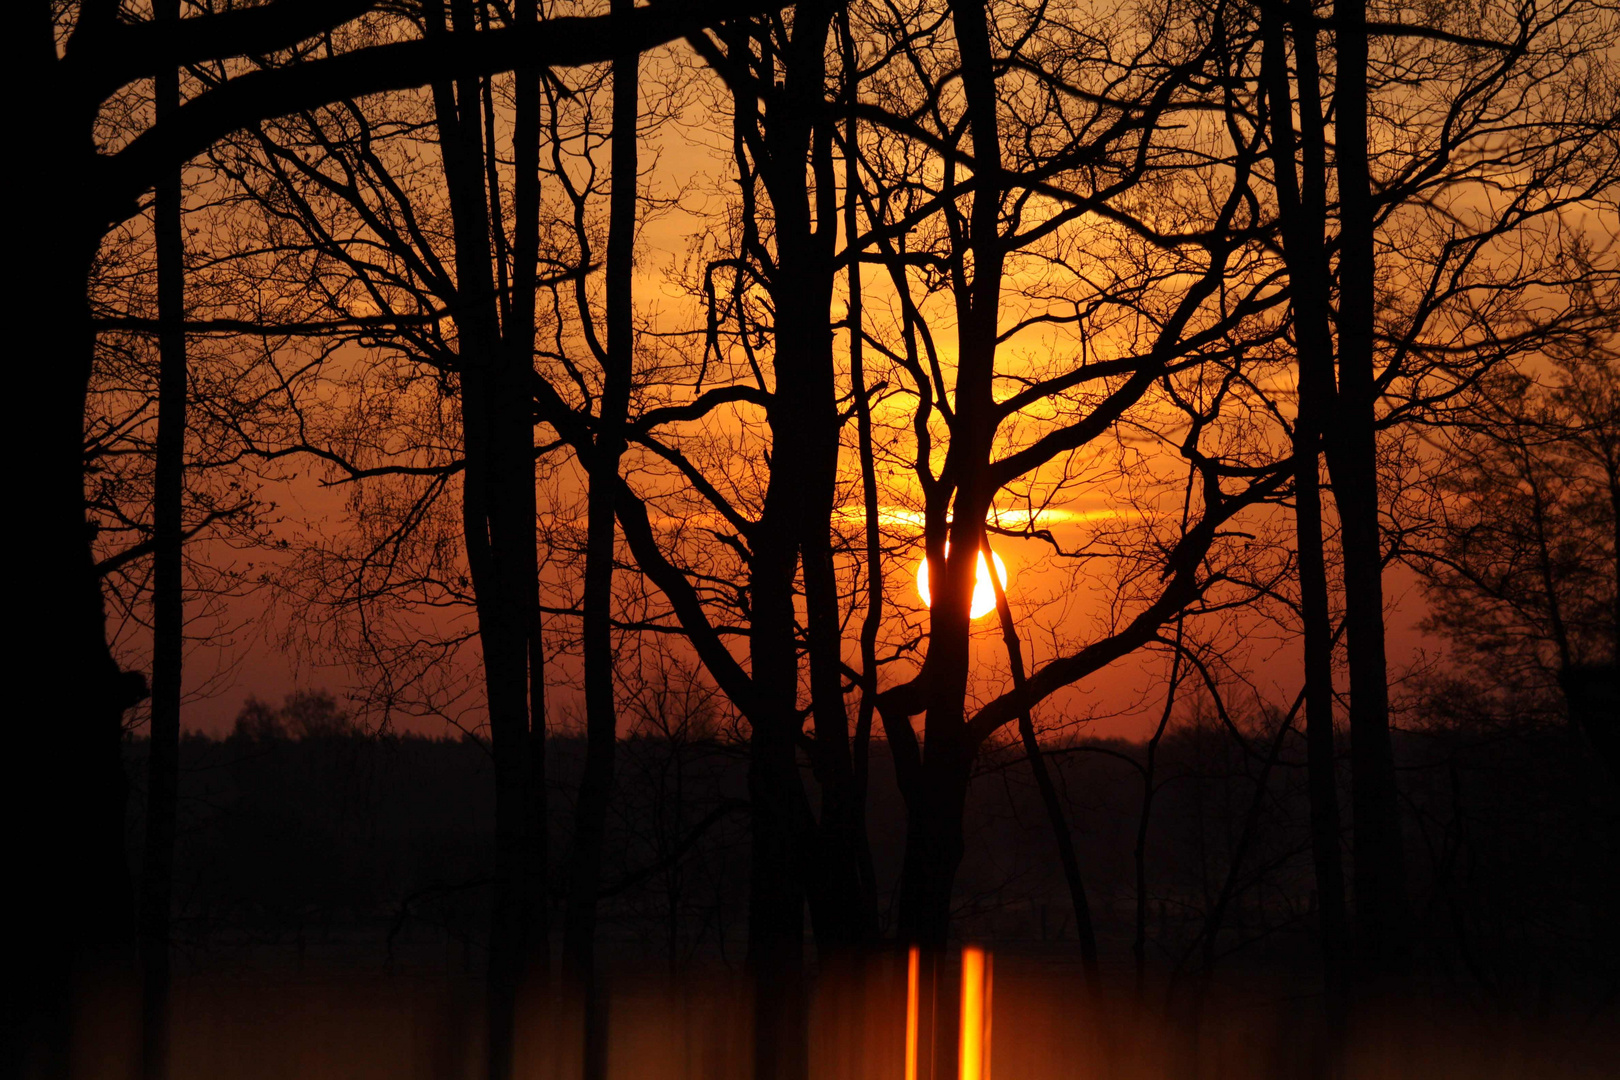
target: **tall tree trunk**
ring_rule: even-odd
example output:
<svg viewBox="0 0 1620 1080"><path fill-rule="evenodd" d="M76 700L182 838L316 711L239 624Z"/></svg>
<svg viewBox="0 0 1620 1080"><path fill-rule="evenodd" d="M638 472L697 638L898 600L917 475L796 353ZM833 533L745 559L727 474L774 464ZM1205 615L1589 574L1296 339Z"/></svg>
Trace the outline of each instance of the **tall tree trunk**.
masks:
<svg viewBox="0 0 1620 1080"><path fill-rule="evenodd" d="M1319 931L1325 984L1331 994L1342 988L1345 932L1344 885L1340 845L1340 823L1337 788L1336 747L1333 718L1332 641L1321 519L1321 502L1314 431L1306 431L1304 446L1296 429L1295 508L1304 655L1307 759L1311 838L1319 907Z"/></svg>
<svg viewBox="0 0 1620 1080"><path fill-rule="evenodd" d="M763 982L777 963L800 970L804 909L807 900L818 946L824 951L865 939L875 922L862 903L854 770L841 684L843 655L829 531L837 477L839 427L830 320L835 269L832 257L838 226L830 127L825 121L826 44L834 6L819 2L799 6L787 35L770 19L730 25L722 34L725 50L693 40L726 79L737 102L734 121L739 170L746 184L762 181L770 201L775 252L762 266L773 305L773 385L767 415L771 444L770 477L757 523L749 532L750 774L754 837L750 901L750 964ZM799 648L795 581L802 557L814 740L805 740L799 702ZM800 747L805 748L821 788L822 816L819 825L796 766ZM757 254L758 233L749 231L748 254ZM816 178L813 188L806 175L807 161Z"/></svg>
<svg viewBox="0 0 1620 1080"><path fill-rule="evenodd" d="M806 391L796 384L815 357L804 356L805 334L813 330L798 320L803 304L780 303L778 311L775 369L777 379L771 417L773 454L770 483L755 538L750 577L750 646L753 678L760 707L750 718L749 784L753 826L750 891L749 962L756 984L756 1077L803 1077L807 1051L803 990L803 928L806 900L810 898L818 937L831 932L825 902L827 883L820 875L821 856L817 825L797 764L803 722L797 704L799 680L794 583L799 551L799 503L809 482L797 423ZM779 264L785 278L795 266L789 240Z"/></svg>
<svg viewBox="0 0 1620 1080"><path fill-rule="evenodd" d="M797 704L799 668L793 583L798 560L798 501L805 496L804 456L789 424L790 401L803 393L795 384L805 328L793 321L798 304L779 305L775 365L777 380L770 418L773 446L785 449L772 456L770 482L754 539L750 570L750 652L757 707L750 715L749 791L752 810L748 955L755 983L756 1075L761 1080L804 1076L807 1050L803 992L803 930L807 889L819 888L817 826L798 767L797 754L803 723ZM780 264L784 276L794 264L785 253Z"/></svg>
<svg viewBox="0 0 1620 1080"><path fill-rule="evenodd" d="M779 504L792 497L775 469L785 455L777 455L753 554L750 578L752 675L760 707L750 717L748 785L751 805L751 837L748 963L755 986L755 1080L790 1080L806 1075L808 1050L803 986L803 930L806 895L805 866L813 857L815 823L798 769L796 754L801 724L796 705L797 669L792 587L796 545Z"/></svg>
<svg viewBox="0 0 1620 1080"><path fill-rule="evenodd" d="M617 734L611 618L615 546L615 499L633 371L633 257L636 223L639 54L633 50L616 56L613 67L612 144L610 215L606 268L607 310L607 356L595 438L589 468L587 539L583 608L584 681L587 735L586 755L576 808L564 941L564 973L585 1003L586 1077L603 1075L606 1064L606 1036L601 996L595 986L594 940L608 806L611 794ZM618 15L634 8L634 0L613 0L612 11Z"/></svg>
<svg viewBox="0 0 1620 1080"><path fill-rule="evenodd" d="M1309 4L1295 1L1291 10L1298 68L1305 181L1302 187L1296 177L1292 95L1289 90L1282 12L1272 5L1263 10L1263 55L1273 161L1298 348L1298 406L1293 440L1296 540L1303 632L1308 786L1313 859L1319 899L1319 932L1325 984L1333 997L1342 985L1345 918L1333 723L1332 642L1322 518L1318 444L1335 395L1329 282L1324 238L1318 224L1325 220L1325 134L1321 108L1316 30Z"/></svg>
<svg viewBox="0 0 1620 1080"><path fill-rule="evenodd" d="M528 837L535 810L529 793L533 743L528 702L533 691L530 668L538 626L530 357L518 363L511 342L504 339L492 265L491 204L499 192L485 186L486 147L480 117L482 82L478 76L464 72L431 85L455 236L456 292L454 314L458 333L464 453L463 528L479 626L495 776L496 879L488 970L488 1074L495 1080L511 1076L517 993L530 960L530 931L534 916L527 893L533 881ZM451 19L458 33L476 26L470 0L452 0ZM426 25L430 34L443 30L442 11L430 6Z"/></svg>
<svg viewBox="0 0 1620 1080"><path fill-rule="evenodd" d="M21 566L60 591L38 610L39 625L31 629L16 661L18 671L66 673L64 677L26 678L14 715L50 719L19 722L14 760L31 782L13 786L13 820L28 823L19 842L20 879L32 882L17 975L12 978L12 1015L26 1018L47 1076L58 1063L64 1076L74 989L83 982L131 973L136 929L134 894L124 845L128 783L122 760L123 714L146 695L146 681L139 673L120 670L108 646L100 578L93 559L84 499L83 422L94 339L85 294L93 245L88 236L69 236L25 278L18 301L29 310L50 312L60 360L33 366L47 370L28 374L24 392L33 412L37 473L26 480L18 503L30 507L30 528L23 531ZM68 200L50 220L65 220L76 208ZM29 204L49 207L55 199L42 198Z"/></svg>
<svg viewBox="0 0 1620 1080"><path fill-rule="evenodd" d="M749 956L755 984L756 1077L803 1077L808 1067L808 1021L803 984L803 919L808 900L817 946L825 953L869 936L861 915L858 846L854 839L854 778L841 685L841 640L829 533L838 457L838 428L830 320L834 272L831 255L837 231L830 131L822 114L831 5L819 2L798 7L764 124L764 152L756 163L771 203L777 256L769 285L775 310L770 481L753 541L750 571L750 647L757 706L751 724L749 785L753 811ZM809 745L811 764L822 792L819 824L796 766L804 725L798 706L799 675L794 582L802 553L814 739ZM754 89L733 86L754 116ZM807 178L807 161L817 177L813 193Z"/></svg>
<svg viewBox="0 0 1620 1080"><path fill-rule="evenodd" d="M871 734L877 689L877 637L883 610L883 570L871 411L864 373L863 315L861 262L857 248L858 222L856 193L860 188L857 141L858 57L846 4L840 11L840 37L847 93L844 230L849 253L847 322L851 384L857 428L857 450L862 479L866 604L859 640L863 679L852 746L853 825L858 851L862 908L875 914L878 906L875 870L867 826Z"/></svg>
<svg viewBox="0 0 1620 1080"><path fill-rule="evenodd" d="M155 186L153 227L156 256L159 333L158 421L153 498L153 664L145 838L140 901L144 1075L152 1080L167 1076L169 1057L170 932L177 811L184 624L182 566L182 523L188 370L184 326L185 282L181 168L176 168ZM167 70L154 81L155 111L159 124L179 106L179 70ZM161 22L179 20L179 0L160 0L154 13Z"/></svg>
<svg viewBox="0 0 1620 1080"><path fill-rule="evenodd" d="M1369 976L1398 976L1407 969L1410 957L1404 857L1390 726L1383 608L1382 561L1376 455L1374 349L1374 218L1368 158L1368 55L1365 0L1335 0L1336 66L1335 126L1340 217L1339 402L1328 430L1327 456L1343 537L1350 703L1354 891L1360 952Z"/></svg>
<svg viewBox="0 0 1620 1080"><path fill-rule="evenodd" d="M19 400L27 402L31 422L30 467L20 471L16 504L28 508L27 527L16 530L19 567L55 591L49 603L38 605L12 663L26 674L13 707L14 775L32 782L9 784L11 820L19 823L16 840L24 933L3 1005L28 1030L29 1056L46 1075L65 1071L75 977L128 971L136 931L132 887L125 851L125 813L128 791L121 754L123 713L145 695L144 677L120 670L108 647L100 577L95 566L85 500L84 419L95 345L87 289L104 221L95 213L97 162L91 137L96 105L60 86L54 30L47 5L35 3L3 47L17 91L59 86L18 111L14 141L31 166L18 171L19 203L52 229L24 253L28 269L14 281L19 308L49 319L52 354L18 366Z"/></svg>
<svg viewBox="0 0 1620 1080"><path fill-rule="evenodd" d="M526 902L530 964L541 972L548 966L549 922L547 876L549 861L546 768L546 709L544 648L540 616L532 408L536 296L539 250L541 116L540 68L521 66L514 69L512 295L509 307L510 317L503 333L512 385L510 425L514 435L513 479L513 497L518 509L513 533L527 558L519 563L518 600L523 604L529 688L528 865ZM515 23L534 25L539 19L539 0L519 0L512 6Z"/></svg>
<svg viewBox="0 0 1620 1080"><path fill-rule="evenodd" d="M953 520L949 524L949 551L938 537L946 529L943 505L930 507L928 559L931 579L930 641L924 674L926 682L922 765L908 801L908 836L902 871L899 922L902 935L929 948L942 948L948 933L950 897L963 851L963 811L974 748L964 722L969 660L969 613L985 518L992 498L989 464L994 433L993 380L1004 247L998 228L1003 184L995 80L984 0L952 0L950 8L961 57L961 75L976 176L967 229L973 277L961 270L955 283L959 358L956 391L956 420L943 478L955 487Z"/></svg>
<svg viewBox="0 0 1620 1080"><path fill-rule="evenodd" d="M837 183L832 154L833 121L822 104L832 7L820 4L802 9L791 53L796 70L792 140L773 157L773 188L795 204L796 236L780 240L783 257L777 292L778 309L793 307L785 335L807 347L790 349L778 378L792 376L781 404L783 445L803 454L803 483L796 506L803 569L814 737L812 763L820 792L818 859L807 871L818 948L823 954L875 939L878 912L865 902L861 865L862 829L843 690L843 641L832 542L842 422L837 402L831 308L836 273L833 258L838 230ZM813 189L806 186L804 169L794 149L808 135ZM809 208L813 198L815 226L797 207Z"/></svg>

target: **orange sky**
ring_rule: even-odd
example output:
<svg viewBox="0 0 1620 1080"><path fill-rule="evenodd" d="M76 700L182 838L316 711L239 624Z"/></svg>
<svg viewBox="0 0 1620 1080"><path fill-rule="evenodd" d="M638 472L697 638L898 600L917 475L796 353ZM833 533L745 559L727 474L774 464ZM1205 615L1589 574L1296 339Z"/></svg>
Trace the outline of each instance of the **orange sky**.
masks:
<svg viewBox="0 0 1620 1080"><path fill-rule="evenodd" d="M182 714L185 729L217 736L227 734L247 695L276 703L294 689L327 689L341 697L358 676L346 666L293 655L279 644L289 629L287 612L267 603L262 595L229 601L227 620L245 628L226 643L194 645L187 658L186 685L193 689L214 682L210 696L190 699ZM1090 717L1084 731L1099 736L1137 738L1150 731L1163 704L1165 665L1164 656L1139 653L1123 659L1080 684L1049 699L1037 712L1037 722L1045 726L1065 717ZM1441 643L1417 629L1425 608L1411 573L1398 567L1386 574L1390 666L1396 679L1425 655L1435 655ZM1279 640L1276 628L1251 619L1250 632L1238 634L1249 650L1248 674L1257 689L1274 702L1288 703L1299 686L1297 650ZM996 538L994 545L1008 567L1012 601L1025 607L1066 584L1054 571L1031 571L1031 563L1044 554L1038 542ZM307 473L275 494L290 514L297 512L305 529L339 524L340 499ZM577 659L562 656L550 676L553 723L567 724L579 712ZM890 601L917 605L915 560L906 560L890 577ZM978 621L977 654L999 670L1004 660L993 616ZM442 720L396 717L397 729L427 735L453 734L454 729ZM1036 664L1052 657L1045 638L1026 632L1026 647ZM480 722L476 708L463 715L462 722L473 726ZM1252 700L1239 694L1240 705Z"/></svg>
<svg viewBox="0 0 1620 1080"><path fill-rule="evenodd" d="M188 703L183 720L188 729L217 734L227 732L246 695L276 701L294 688L327 688L341 695L356 674L320 655L296 656L281 647L282 638L302 639L284 611L255 596L228 602L225 621L243 628L224 644L194 647L188 659L187 687L210 686L211 694ZM701 123L692 126L668 125L657 131L644 151L644 166L656 162L653 195L687 192L680 204L646 221L637 260L637 302L656 327L695 325L691 298L676 286L671 272L687 254L692 237L711 227L712 191L730 180L727 142ZM1032 569L1044 553L1037 542L996 540L1011 573L1009 596L1028 624L1026 648L1036 665L1052 655L1041 626L1073 649L1095 635L1095 620L1104 595L1087 596L1065 576L1049 569ZM1131 656L1042 706L1045 716L1095 716L1089 729L1095 734L1137 736L1154 721L1163 701L1163 657ZM298 478L264 493L281 507L283 536L344 529L344 492L319 486L319 473L303 467ZM1243 663L1257 688L1271 700L1287 702L1299 683L1293 650L1273 642L1280 634L1257 623L1233 628L1248 654ZM1397 673L1411 664L1420 650L1436 648L1415 629L1422 607L1410 578L1401 570L1389 576L1391 668ZM1092 489L1085 490L1059 503L1043 522L1068 547L1087 523L1121 511ZM1003 366L1025 364L1027 356L1064 356L1069 346L1051 328L1038 327L1005 345ZM917 604L914 576L920 545L889 570L890 603ZM882 518L887 531L921 533L915 511L888 498L912 493L886 490ZM572 661L565 659L554 679L553 706L563 714L574 708ZM867 277L868 303L876 320L891 304L887 283L874 274ZM979 646L988 666L1001 664L999 640L988 631ZM450 730L443 720L398 721L428 735ZM840 513L840 529L857 530L861 511L854 505ZM947 372L952 365L953 334L937 331ZM243 558L213 544L208 558ZM903 414L886 419L902 431L909 421ZM936 312L941 331L948 329L948 313ZM1017 509L1009 509L1004 524L1016 526ZM477 724L476 710L461 717L464 723Z"/></svg>

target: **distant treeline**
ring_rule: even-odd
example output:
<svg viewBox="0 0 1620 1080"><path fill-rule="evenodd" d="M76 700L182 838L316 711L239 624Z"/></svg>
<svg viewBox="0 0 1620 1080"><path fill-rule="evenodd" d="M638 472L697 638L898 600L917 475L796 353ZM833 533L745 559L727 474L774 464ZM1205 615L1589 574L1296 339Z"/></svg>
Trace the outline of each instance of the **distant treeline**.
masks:
<svg viewBox="0 0 1620 1080"><path fill-rule="evenodd" d="M355 724L325 695L298 695L277 709L250 700L231 737L183 739L174 936L183 967L387 962L402 968L482 970L494 870L494 793L489 752L478 740L371 733ZM1408 855L1423 968L1467 994L1518 996L1559 990L1607 992L1620 968L1620 840L1613 787L1579 733L1565 725L1526 720L1489 729L1429 723L1398 737ZM1187 977L1212 966L1308 975L1313 969L1316 907L1299 736L1275 739L1276 723L1232 730L1196 701L1172 723L1156 751L1153 807L1142 847L1143 939L1155 969ZM745 948L749 828L745 747L708 727L682 734L621 738L601 902L605 954L620 968L677 972L742 966ZM1019 746L1010 743L985 758L972 783L968 819L976 825L955 896L954 923L962 939L1041 948L1059 962L1077 947L1068 892L1051 850L1052 834ZM1144 744L1077 737L1048 749L1085 869L1105 968L1129 969L1137 924L1137 842L1142 809ZM873 743L871 840L884 918L891 924L905 838L887 743ZM552 908L560 909L572 806L585 755L584 736L558 735L548 741ZM126 742L126 765L133 782L130 852L140 852L146 741Z"/></svg>

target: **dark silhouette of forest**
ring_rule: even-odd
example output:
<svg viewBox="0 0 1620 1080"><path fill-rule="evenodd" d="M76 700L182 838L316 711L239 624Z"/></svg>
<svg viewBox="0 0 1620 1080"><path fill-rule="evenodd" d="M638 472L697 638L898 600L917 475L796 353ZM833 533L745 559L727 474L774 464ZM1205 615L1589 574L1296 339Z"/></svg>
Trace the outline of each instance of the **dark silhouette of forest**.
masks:
<svg viewBox="0 0 1620 1080"><path fill-rule="evenodd" d="M189 736L182 741L174 943L182 966L390 965L405 969L479 971L487 942L496 855L490 755L477 741L371 734L344 714L329 695L300 694L276 709L251 700L227 739ZM1616 838L1612 819L1592 812L1613 797L1607 778L1577 731L1529 722L1502 724L1486 732L1440 723L1404 734L1397 751L1412 821L1408 843L1417 925L1437 983L1481 995L1582 1000L1609 985L1620 948L1614 928ZM1146 855L1150 950L1187 981L1204 966L1308 974L1315 964L1311 933L1317 902L1303 823L1308 798L1296 747L1287 747L1274 767L1244 753L1203 701L1174 720L1157 754L1161 794ZM746 954L746 744L734 733L682 719L673 732L622 739L616 751L616 808L605 844L599 939L620 971L672 977L740 970ZM973 837L953 917L963 938L1079 959L1075 925L1061 869L1050 858L1050 830L1019 746L1009 745L984 761L971 786ZM1076 831L1101 950L1123 969L1134 933L1135 832L1140 810L1139 743L1081 738L1045 750L1067 810L1086 825ZM551 844L563 861L586 751L582 737L551 737ZM881 896L892 898L903 858L904 834L892 826L871 836ZM879 767L870 797L874 821L898 821L899 794ZM136 787L147 765L147 742L129 742L125 762ZM132 801L132 852L139 849L141 799ZM1246 732L1261 746L1271 733L1262 722ZM887 747L879 742L873 760L887 767Z"/></svg>
<svg viewBox="0 0 1620 1080"><path fill-rule="evenodd" d="M1616 1004L1620 776L1620 10L1586 0L797 0L28 0L5 16L20 243L13 253L18 335L16 538L21 649L8 745L18 941L6 1012L24 1074L170 1077L269 1061L300 978L328 983L332 1034L296 1072L752 1076L1061 1074L1076 1054L1110 1075L1379 1075L1408 1048L1436 1071L1496 1058L1527 1076L1599 1062ZM197 734L194 709L270 654L336 688L247 703L228 738ZM258 1021L210 1012L257 1000ZM419 1048L393 1027L421 1012Z"/></svg>

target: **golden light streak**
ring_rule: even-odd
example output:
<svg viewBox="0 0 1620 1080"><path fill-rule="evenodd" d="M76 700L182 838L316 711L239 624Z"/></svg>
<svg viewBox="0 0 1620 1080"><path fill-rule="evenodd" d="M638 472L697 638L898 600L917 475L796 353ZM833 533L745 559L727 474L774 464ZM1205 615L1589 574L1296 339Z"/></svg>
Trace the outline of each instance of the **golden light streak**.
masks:
<svg viewBox="0 0 1620 1080"><path fill-rule="evenodd" d="M993 1009L992 993L993 987L993 954L986 952L984 962L985 966L984 979L984 1019L982 1080L991 1080L991 1065L992 1053L991 1044Z"/></svg>
<svg viewBox="0 0 1620 1080"><path fill-rule="evenodd" d="M994 611L996 606L994 588L990 578L984 555L981 550L975 570L975 585L970 608L970 619L978 619ZM925 557L919 565L917 576L917 589L926 607L931 605L928 564ZM1000 555L991 551L997 575L1005 591L1009 577L1005 565Z"/></svg>
<svg viewBox="0 0 1620 1080"><path fill-rule="evenodd" d="M919 983L920 979L920 949L916 945L909 949L905 1060L905 1080L918 1080Z"/></svg>
<svg viewBox="0 0 1620 1080"><path fill-rule="evenodd" d="M989 1080L987 1064L989 1023L987 1007L988 991L988 965L985 951L976 947L963 947L961 967L961 998L959 1055L960 1067L960 1080Z"/></svg>

